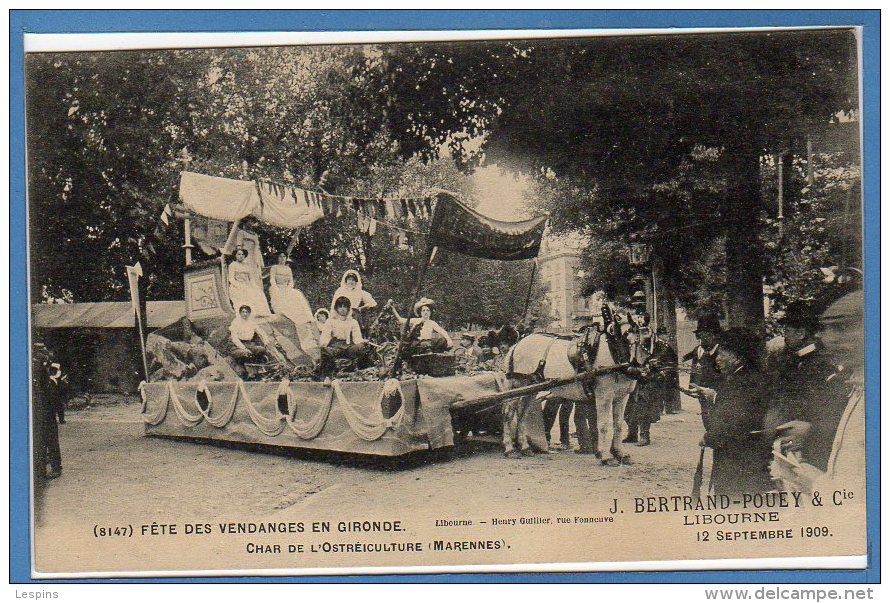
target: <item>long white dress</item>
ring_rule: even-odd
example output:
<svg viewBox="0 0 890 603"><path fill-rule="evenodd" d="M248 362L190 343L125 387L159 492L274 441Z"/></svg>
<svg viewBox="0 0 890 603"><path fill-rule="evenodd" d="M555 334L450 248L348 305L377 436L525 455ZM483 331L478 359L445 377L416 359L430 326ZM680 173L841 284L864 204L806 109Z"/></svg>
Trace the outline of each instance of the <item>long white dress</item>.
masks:
<svg viewBox="0 0 890 603"><path fill-rule="evenodd" d="M257 278L251 268L244 262L240 262L236 260L229 265L228 270L229 297L236 313L242 305L250 306L253 317L267 316L272 313L265 295L263 291L261 282L257 282Z"/></svg>
<svg viewBox="0 0 890 603"><path fill-rule="evenodd" d="M303 293L294 287L294 281L291 269L287 266L272 265L270 275L270 294L272 306L276 313L285 315L296 325L312 322L314 318L309 304Z"/></svg>
<svg viewBox="0 0 890 603"><path fill-rule="evenodd" d="M313 358L319 355L317 340L314 327L314 318L310 305L302 292L294 287L294 281L291 269L284 265L272 265L270 273L270 294L272 305L275 313L285 315L295 326L300 342L300 346L306 354Z"/></svg>

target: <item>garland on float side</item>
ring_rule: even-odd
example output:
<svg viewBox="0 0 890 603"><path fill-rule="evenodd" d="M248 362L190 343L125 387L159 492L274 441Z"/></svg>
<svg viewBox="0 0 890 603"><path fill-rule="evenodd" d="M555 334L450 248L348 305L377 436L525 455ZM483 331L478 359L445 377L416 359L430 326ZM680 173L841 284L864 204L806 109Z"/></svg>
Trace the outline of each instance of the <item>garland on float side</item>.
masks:
<svg viewBox="0 0 890 603"><path fill-rule="evenodd" d="M369 417L362 415L346 397L343 392L339 380L335 380L330 384L346 419L351 429L357 436L366 441L374 441L380 438L388 428L394 428L399 425L404 414L405 401L398 379L389 379L384 383L378 401L374 406L373 416ZM383 399L397 392L402 403L398 411L389 420L383 417L381 408Z"/></svg>
<svg viewBox="0 0 890 603"><path fill-rule="evenodd" d="M206 412L196 400L196 404L207 423L214 427L221 428L225 427L230 421L233 416L239 393L239 388L235 387L231 400L227 409L217 417L213 418L210 414L210 410L214 408L214 404L211 392L206 382L202 381L196 391L196 398L199 391L203 391L207 398L209 406Z"/></svg>
<svg viewBox="0 0 890 603"><path fill-rule="evenodd" d="M143 417L144 422L150 425L155 426L163 422L166 416L169 404L169 395L164 399L163 403L155 415L147 415L146 412L148 407L148 403L145 391L146 382L142 381L139 385L139 390L142 401L141 413Z"/></svg>
<svg viewBox="0 0 890 603"><path fill-rule="evenodd" d="M296 419L297 407L296 397L293 391L290 387L290 382L286 380L281 383L278 391L278 395L286 395L288 403L288 415L286 418L287 425L300 439L307 440L313 439L319 435L326 425L333 403L334 391L331 387L322 405L316 413L306 421L299 421Z"/></svg>
<svg viewBox="0 0 890 603"><path fill-rule="evenodd" d="M243 381L239 381L237 387L244 399L249 416L259 430L267 436L274 437L282 433L285 425L281 422L284 416L280 414L274 419L269 419L263 416L253 405L246 392Z"/></svg>
<svg viewBox="0 0 890 603"><path fill-rule="evenodd" d="M188 427L196 427L203 419L203 410L196 404L201 412L196 415L191 414L186 410L175 391L172 380L167 382L168 399L172 404L178 419Z"/></svg>
<svg viewBox="0 0 890 603"><path fill-rule="evenodd" d="M270 437L280 436L286 424L300 439L311 440L318 436L326 425L335 397L351 430L360 438L368 442L380 439L387 429L399 427L404 415L405 399L398 380L389 378L382 386L371 416L364 415L345 395L339 380L331 381L329 393L319 410L306 421L299 421L295 418L297 401L288 381L281 382L277 395L286 395L288 402L288 414L281 414L273 419L266 418L255 408L248 395L243 381L238 382L226 410L214 418L209 411L214 407L213 398L208 384L202 381L195 392L203 391L207 397L209 405L207 411L194 400L200 414L191 414L184 406L175 390L173 381L167 381L165 401L154 415L146 415L148 405L143 382L140 386L143 420L150 425L157 425L164 421L171 402L178 420L191 429L205 420L213 427L224 428L233 418L239 397L243 398L250 419L261 432ZM389 419L384 418L382 412L382 401L397 393L402 403L397 412Z"/></svg>

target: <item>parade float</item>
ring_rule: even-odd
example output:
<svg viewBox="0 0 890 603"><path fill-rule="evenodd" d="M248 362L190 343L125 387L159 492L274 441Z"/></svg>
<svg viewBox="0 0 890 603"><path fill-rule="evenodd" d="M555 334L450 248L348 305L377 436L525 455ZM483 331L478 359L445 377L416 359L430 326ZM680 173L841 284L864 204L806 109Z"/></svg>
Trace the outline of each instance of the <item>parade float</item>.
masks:
<svg viewBox="0 0 890 603"><path fill-rule="evenodd" d="M520 222L502 222L483 217L443 190L422 198L371 199L336 196L269 182L232 180L184 171L180 176L177 201L166 206L156 236L165 236L164 227L177 219L183 222L185 258L184 278L185 318L147 334L143 265L127 267L141 342L146 380L140 387L146 435L204 441L228 442L390 457L451 446L473 426L474 433L480 430L480 410L488 412L489 420L499 421L501 400L528 393L527 388L512 393L504 374L493 365L466 371L447 354L427 356L420 367L403 360L408 325L387 350L375 345L377 365L365 371L340 372L322 381L311 369L318 350L312 333L283 314L271 313L255 321L269 345L270 362L255 365L239 363L227 353L228 328L236 313L230 300L227 258L235 248L247 249L252 269L261 281L263 266L259 237L244 226L252 220L296 231L326 217L354 213L359 221L430 224L417 272L413 300L419 299L426 270L439 247L478 257L503 260L529 259L537 256L546 220L545 216ZM523 419L543 433L540 405L532 404ZM193 259L195 246L206 259Z"/></svg>

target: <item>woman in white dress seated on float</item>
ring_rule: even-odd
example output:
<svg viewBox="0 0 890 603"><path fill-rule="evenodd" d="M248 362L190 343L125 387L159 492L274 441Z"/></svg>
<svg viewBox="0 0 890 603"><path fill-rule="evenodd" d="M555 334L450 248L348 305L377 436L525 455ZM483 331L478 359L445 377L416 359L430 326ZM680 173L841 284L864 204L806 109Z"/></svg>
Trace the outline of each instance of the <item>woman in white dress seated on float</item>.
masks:
<svg viewBox="0 0 890 603"><path fill-rule="evenodd" d="M356 270L347 270L343 275L341 279L341 285L335 292L332 299L330 310L332 317L335 313L334 304L339 297L346 297L350 302L351 306L350 317L356 319L362 327L366 326L367 318L367 312L377 307L377 303L369 292L363 289L361 277Z"/></svg>
<svg viewBox="0 0 890 603"><path fill-rule="evenodd" d="M310 305L302 292L294 287L294 280L292 270L287 264L287 254L282 252L277 255L278 264L272 266L270 272L270 295L273 308L276 314L284 315L295 325L300 341L301 348L315 360L320 353L314 330L314 319Z"/></svg>
<svg viewBox="0 0 890 603"><path fill-rule="evenodd" d="M229 298L235 310L245 305L251 308L253 318L267 316L272 313L262 287L262 282L258 278L253 268L244 261L248 255L247 249L239 248L235 251L235 260L228 265Z"/></svg>

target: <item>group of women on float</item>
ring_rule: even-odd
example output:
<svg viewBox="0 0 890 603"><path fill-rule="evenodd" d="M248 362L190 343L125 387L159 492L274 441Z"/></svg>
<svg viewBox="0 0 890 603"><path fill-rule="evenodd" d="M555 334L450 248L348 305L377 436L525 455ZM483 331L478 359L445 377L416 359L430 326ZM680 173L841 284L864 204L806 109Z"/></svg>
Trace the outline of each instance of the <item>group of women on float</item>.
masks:
<svg viewBox="0 0 890 603"><path fill-rule="evenodd" d="M264 354L268 344L261 330L256 327L253 319L270 315L274 312L285 316L295 325L303 351L319 364L320 373L332 373L336 368L336 361L344 357L359 369L369 365L368 345L362 334L362 324L366 323L367 312L379 306L372 295L363 288L360 274L354 270L347 270L332 298L330 310L322 308L313 313L304 294L295 287L292 270L287 264L287 253L278 253L276 264L271 267L269 293L271 301L271 309L268 303L256 269L247 264L248 250L240 248L235 251L234 260L229 266L228 279L230 300L237 314L230 327L232 355L242 361ZM442 352L454 346L449 333L431 318L431 307L435 301L424 297L413 308L415 316L409 319L402 318L389 301L388 305L402 326L408 319L412 336L408 355L426 352Z"/></svg>

